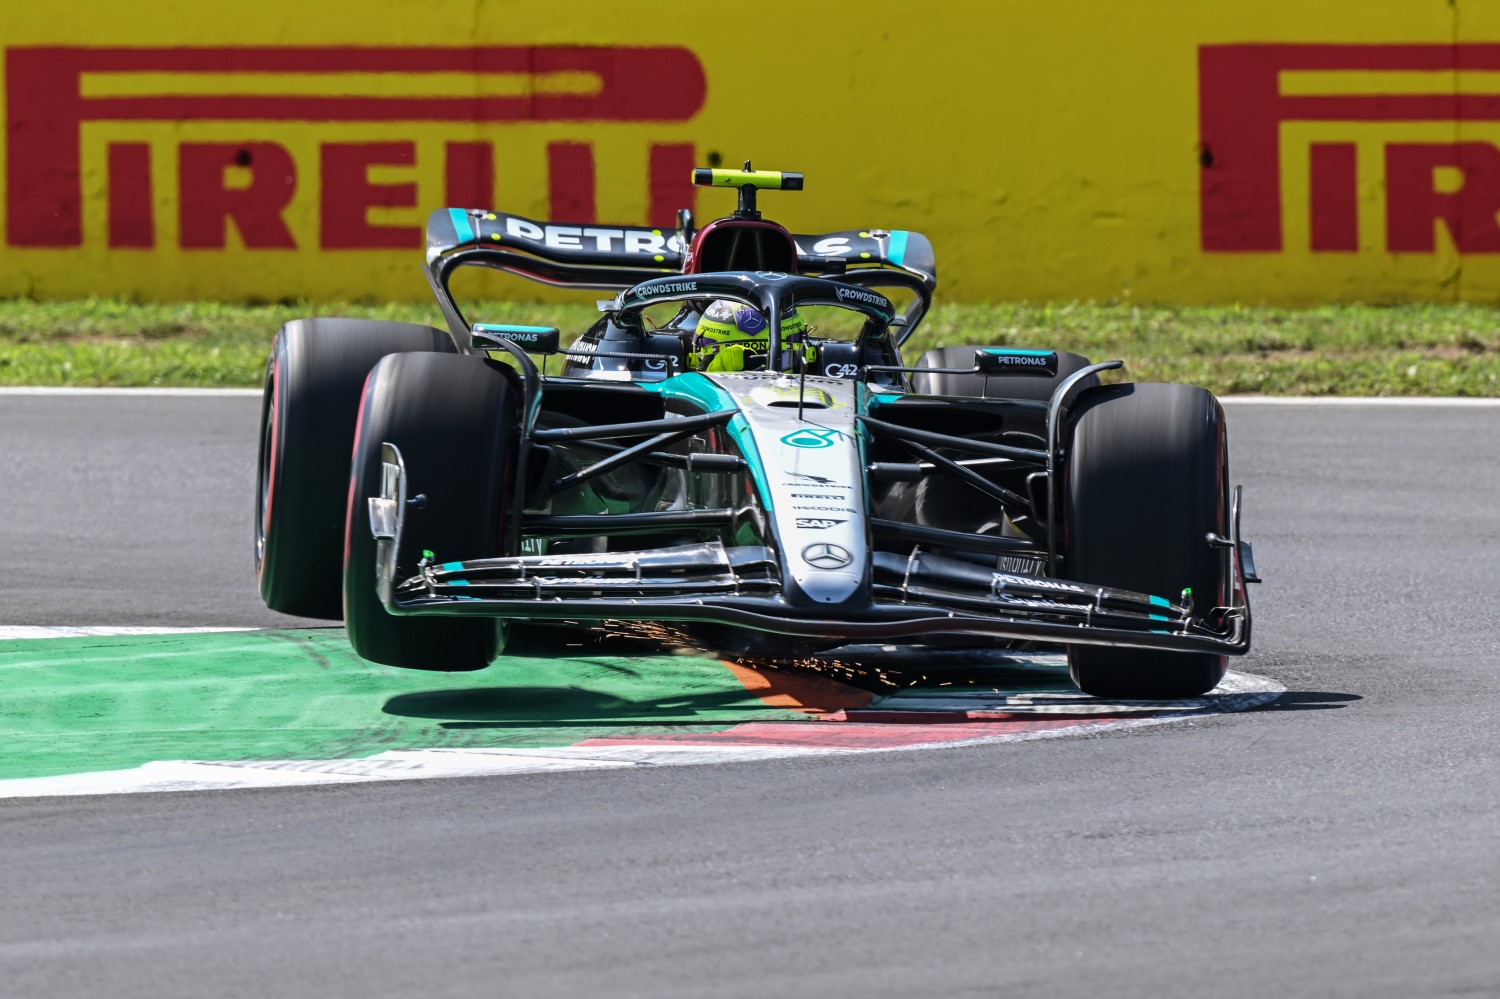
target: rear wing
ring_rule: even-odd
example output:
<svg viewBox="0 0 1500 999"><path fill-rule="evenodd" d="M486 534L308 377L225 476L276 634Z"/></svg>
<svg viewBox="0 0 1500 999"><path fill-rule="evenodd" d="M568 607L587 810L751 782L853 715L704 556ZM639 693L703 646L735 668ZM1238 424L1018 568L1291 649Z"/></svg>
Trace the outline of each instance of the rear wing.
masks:
<svg viewBox="0 0 1500 999"><path fill-rule="evenodd" d="M904 288L914 296L897 318L896 341L900 345L913 333L930 307L937 280L934 250L930 241L924 234L905 230L870 229L841 231L817 235L794 235L800 274L819 276L871 288Z"/></svg>
<svg viewBox="0 0 1500 999"><path fill-rule="evenodd" d="M682 273L692 225L690 213L682 213L683 229L538 221L495 211L450 208L433 211L427 223L427 273L436 297L455 336L467 344L471 330L448 289L453 272L464 266L484 266L557 287L618 291L654 277ZM915 328L930 305L936 282L935 259L930 241L920 233L871 229L794 236L800 272L869 287L902 287L914 292L914 301L901 313L906 325L897 334L903 340Z"/></svg>

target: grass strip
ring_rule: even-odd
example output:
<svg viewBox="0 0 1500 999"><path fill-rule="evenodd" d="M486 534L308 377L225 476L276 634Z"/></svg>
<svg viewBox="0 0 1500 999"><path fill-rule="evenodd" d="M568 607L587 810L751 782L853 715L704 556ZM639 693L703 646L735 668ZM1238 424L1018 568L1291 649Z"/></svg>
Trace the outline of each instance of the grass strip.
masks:
<svg viewBox="0 0 1500 999"><path fill-rule="evenodd" d="M1500 396L1500 310L1473 305L1423 304L1387 306L1333 305L1303 310L1245 306L1165 307L1073 303L1069 304L943 304L935 308L904 352L912 364L926 348L947 344L1002 345L1070 350L1098 360L1123 358L1128 380L1198 383L1219 394ZM93 299L73 301L0 300L0 385L250 387L260 385L267 348L281 323L310 314L401 320L443 326L436 307L423 304L278 303L245 305L207 302L155 304ZM469 306L469 315L482 320L559 326L567 339L597 318L594 306L490 302Z"/></svg>

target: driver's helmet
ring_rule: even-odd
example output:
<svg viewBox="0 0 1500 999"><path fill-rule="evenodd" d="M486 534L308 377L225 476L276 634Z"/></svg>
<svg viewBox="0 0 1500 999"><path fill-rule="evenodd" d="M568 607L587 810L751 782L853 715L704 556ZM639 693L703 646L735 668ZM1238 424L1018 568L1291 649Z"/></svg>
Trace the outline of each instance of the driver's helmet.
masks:
<svg viewBox="0 0 1500 999"><path fill-rule="evenodd" d="M699 320L692 341L691 365L701 371L740 371L766 367L770 333L767 319L758 309L746 304L719 299L710 305ZM781 319L782 342L787 349L799 346L806 351L807 326L795 308L783 312Z"/></svg>

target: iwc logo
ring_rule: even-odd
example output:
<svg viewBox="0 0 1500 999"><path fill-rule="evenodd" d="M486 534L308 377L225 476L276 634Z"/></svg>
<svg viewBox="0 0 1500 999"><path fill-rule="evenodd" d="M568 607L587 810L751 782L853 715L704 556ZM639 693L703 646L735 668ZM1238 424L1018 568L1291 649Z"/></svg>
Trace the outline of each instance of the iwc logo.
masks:
<svg viewBox="0 0 1500 999"><path fill-rule="evenodd" d="M816 568L825 569L836 569L848 566L853 560L849 551L842 547L831 543L821 542L806 546L802 551L802 556L805 562Z"/></svg>

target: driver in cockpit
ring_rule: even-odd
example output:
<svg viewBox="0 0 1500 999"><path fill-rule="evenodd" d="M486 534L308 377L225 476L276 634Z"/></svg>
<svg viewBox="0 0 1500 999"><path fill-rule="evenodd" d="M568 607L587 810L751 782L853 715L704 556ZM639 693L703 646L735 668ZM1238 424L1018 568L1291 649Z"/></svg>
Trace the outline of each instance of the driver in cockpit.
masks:
<svg viewBox="0 0 1500 999"><path fill-rule="evenodd" d="M762 312L748 304L718 299L705 310L692 334L688 358L689 368L709 372L730 372L767 369L770 327ZM783 348L793 355L799 347L808 359L815 357L815 350L809 342L810 329L793 307L783 313L781 319L781 337Z"/></svg>

